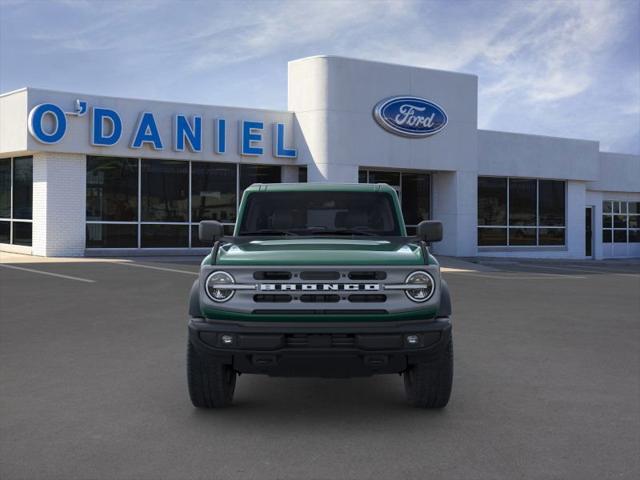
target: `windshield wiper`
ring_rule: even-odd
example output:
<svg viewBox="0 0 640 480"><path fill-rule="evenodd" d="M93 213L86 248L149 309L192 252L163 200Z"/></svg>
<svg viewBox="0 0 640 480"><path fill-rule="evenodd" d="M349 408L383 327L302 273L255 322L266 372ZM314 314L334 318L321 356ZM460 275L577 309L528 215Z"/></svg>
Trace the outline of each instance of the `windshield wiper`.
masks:
<svg viewBox="0 0 640 480"><path fill-rule="evenodd" d="M270 235L282 235L286 236L290 235L293 236L297 236L298 234L287 230L267 229L260 229L260 230L245 232L240 232L240 236L247 236Z"/></svg>

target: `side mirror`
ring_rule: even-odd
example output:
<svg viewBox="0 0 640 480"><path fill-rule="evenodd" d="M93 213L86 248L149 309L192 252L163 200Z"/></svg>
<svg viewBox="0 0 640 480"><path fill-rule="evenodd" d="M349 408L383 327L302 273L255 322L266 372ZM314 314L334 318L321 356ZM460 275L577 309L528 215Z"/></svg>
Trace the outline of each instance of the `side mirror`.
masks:
<svg viewBox="0 0 640 480"><path fill-rule="evenodd" d="M222 237L224 232L223 226L220 222L216 221L201 221L199 224L199 240L204 243L212 243Z"/></svg>
<svg viewBox="0 0 640 480"><path fill-rule="evenodd" d="M443 229L441 221L421 221L417 226L417 237L424 241L428 243L441 241L443 237Z"/></svg>

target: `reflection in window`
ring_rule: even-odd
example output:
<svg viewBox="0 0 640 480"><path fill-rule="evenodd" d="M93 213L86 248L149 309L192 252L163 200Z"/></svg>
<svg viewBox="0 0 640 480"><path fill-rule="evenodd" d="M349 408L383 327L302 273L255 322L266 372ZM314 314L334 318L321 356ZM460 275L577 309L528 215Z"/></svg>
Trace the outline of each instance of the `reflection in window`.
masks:
<svg viewBox="0 0 640 480"><path fill-rule="evenodd" d="M141 183L141 221L156 222L188 222L188 202L189 166L187 161L159 160L142 160Z"/></svg>
<svg viewBox="0 0 640 480"><path fill-rule="evenodd" d="M246 188L255 183L281 183L281 166L259 165L240 165L240 184L241 196Z"/></svg>
<svg viewBox="0 0 640 480"><path fill-rule="evenodd" d="M478 246L565 246L566 205L565 196L565 181L494 177L478 177ZM503 224L506 228L494 228Z"/></svg>
<svg viewBox="0 0 640 480"><path fill-rule="evenodd" d="M22 157L20 158L14 158L13 169L13 219L32 219L32 207L33 167L32 157Z"/></svg>
<svg viewBox="0 0 640 480"><path fill-rule="evenodd" d="M11 218L11 158L0 159L0 218Z"/></svg>
<svg viewBox="0 0 640 480"><path fill-rule="evenodd" d="M509 179L509 225L528 225L526 226L536 225L536 180L524 179Z"/></svg>
<svg viewBox="0 0 640 480"><path fill-rule="evenodd" d="M422 221L430 219L430 177L428 174L414 173L403 173L401 181L401 202L404 219L407 225L416 225Z"/></svg>
<svg viewBox="0 0 640 480"><path fill-rule="evenodd" d="M546 180L539 180L539 225L544 226L565 226L565 183L560 181Z"/></svg>
<svg viewBox="0 0 640 480"><path fill-rule="evenodd" d="M298 183L307 183L308 181L308 168L305 166L303 166L298 168Z"/></svg>
<svg viewBox="0 0 640 480"><path fill-rule="evenodd" d="M192 162L192 169L191 206L193 223L203 220L215 220L225 223L234 223L236 218L236 211L237 169L235 164L227 164L204 162Z"/></svg>
<svg viewBox="0 0 640 480"><path fill-rule="evenodd" d="M507 224L507 179L495 177L478 177L478 225L498 226Z"/></svg>
<svg viewBox="0 0 640 480"><path fill-rule="evenodd" d="M602 206L603 214L602 219L603 233L603 243L640 243L639 237L640 233L640 202L632 202L612 200L604 200Z"/></svg>
<svg viewBox="0 0 640 480"><path fill-rule="evenodd" d="M90 221L98 220L107 221L137 221L138 181L138 160L129 158L91 157L87 157L87 195L86 204L87 214L86 218Z"/></svg>
<svg viewBox="0 0 640 480"><path fill-rule="evenodd" d="M32 246L32 219L33 209L32 205L33 193L33 158L29 157L21 157L0 159L0 220L0 243L9 243L22 246Z"/></svg>
<svg viewBox="0 0 640 480"><path fill-rule="evenodd" d="M134 224L90 224L86 225L86 244L87 248L137 248L138 225Z"/></svg>
<svg viewBox="0 0 640 480"><path fill-rule="evenodd" d="M184 248L188 247L189 239L189 225L173 225L143 224L141 227L141 248Z"/></svg>

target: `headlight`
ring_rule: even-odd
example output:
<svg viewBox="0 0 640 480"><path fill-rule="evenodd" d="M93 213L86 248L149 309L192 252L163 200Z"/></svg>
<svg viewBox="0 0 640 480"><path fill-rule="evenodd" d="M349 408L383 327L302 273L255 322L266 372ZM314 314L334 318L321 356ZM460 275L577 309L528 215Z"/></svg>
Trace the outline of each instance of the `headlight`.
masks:
<svg viewBox="0 0 640 480"><path fill-rule="evenodd" d="M214 302L227 302L234 294L234 289L225 289L224 284L234 284L235 282L233 277L229 274L223 271L215 271L209 275L206 281L205 288L207 294Z"/></svg>
<svg viewBox="0 0 640 480"><path fill-rule="evenodd" d="M409 289L405 290L407 297L414 302L423 302L428 300L433 294L435 290L435 283L433 278L429 273L422 271L417 271L410 274L405 281L406 284L416 285L415 289Z"/></svg>

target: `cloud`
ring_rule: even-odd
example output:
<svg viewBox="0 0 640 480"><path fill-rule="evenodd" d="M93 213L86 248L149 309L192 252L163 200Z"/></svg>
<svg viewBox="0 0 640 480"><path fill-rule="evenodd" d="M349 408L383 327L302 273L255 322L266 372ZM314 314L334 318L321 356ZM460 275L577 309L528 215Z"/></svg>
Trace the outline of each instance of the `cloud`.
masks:
<svg viewBox="0 0 640 480"><path fill-rule="evenodd" d="M318 54L333 54L477 74L479 78L479 125L485 128L600 139L610 145L630 145L640 123L639 2L615 0L509 1L321 0L315 1L112 1L4 2L0 19L0 79L22 78L17 86L33 83L25 63L35 69L65 63L65 89L75 89L74 82L101 76L99 85L107 84L116 93L124 89L134 96L142 91L170 99L177 95L198 101L212 98L205 78L216 78L216 89L245 103L247 84L264 99L280 99L280 104L256 104L264 107L283 108L286 102L282 81L283 61ZM39 72L37 78L49 78L51 71ZM176 85L191 85L188 92Z"/></svg>

